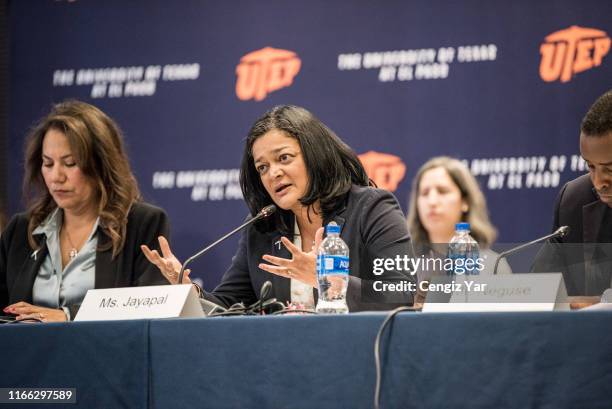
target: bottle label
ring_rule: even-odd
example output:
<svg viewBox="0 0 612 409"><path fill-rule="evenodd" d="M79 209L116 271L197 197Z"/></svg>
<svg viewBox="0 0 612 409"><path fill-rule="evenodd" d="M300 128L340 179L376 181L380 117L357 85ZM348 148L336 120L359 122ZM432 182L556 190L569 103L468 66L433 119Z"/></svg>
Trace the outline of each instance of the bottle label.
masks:
<svg viewBox="0 0 612 409"><path fill-rule="evenodd" d="M317 273L319 276L329 274L349 274L349 257L345 256L335 255L319 255L317 258Z"/></svg>

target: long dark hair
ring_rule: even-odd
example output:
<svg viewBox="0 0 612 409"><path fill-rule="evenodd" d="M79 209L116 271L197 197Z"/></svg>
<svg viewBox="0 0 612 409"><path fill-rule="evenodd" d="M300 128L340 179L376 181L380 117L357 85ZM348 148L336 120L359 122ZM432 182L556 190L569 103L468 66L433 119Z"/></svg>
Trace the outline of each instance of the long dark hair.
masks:
<svg viewBox="0 0 612 409"><path fill-rule="evenodd" d="M125 150L121 131L115 122L99 109L89 104L73 100L54 105L51 112L38 123L29 135L26 142L25 163L25 175L23 185L24 198L28 204L29 223L28 228L28 239L32 248L39 248L38 244L33 237L33 231L57 206L46 186L41 172L43 139L49 129L54 129L63 133L67 138L77 165L83 173L94 181L97 196L98 212L100 219L100 227L110 239L109 245L100 245L98 250L106 250L112 247L113 258L119 253L125 242L127 216L132 204L140 199L140 192L135 178L131 170Z"/></svg>
<svg viewBox="0 0 612 409"><path fill-rule="evenodd" d="M252 149L254 142L260 137L272 130L279 130L296 139L299 143L307 170L309 183L307 191L300 201L305 206L310 206L318 200L323 219L334 213L343 203L352 185L368 186L370 182L365 170L354 151L317 118L304 108L290 105L276 106L256 121L250 130L246 141L241 165L240 182L244 198L252 215L273 202L263 185L254 164ZM292 218L292 212L278 209L274 216L263 223L257 224L260 230L267 231L279 229L289 235L294 229L287 224Z"/></svg>

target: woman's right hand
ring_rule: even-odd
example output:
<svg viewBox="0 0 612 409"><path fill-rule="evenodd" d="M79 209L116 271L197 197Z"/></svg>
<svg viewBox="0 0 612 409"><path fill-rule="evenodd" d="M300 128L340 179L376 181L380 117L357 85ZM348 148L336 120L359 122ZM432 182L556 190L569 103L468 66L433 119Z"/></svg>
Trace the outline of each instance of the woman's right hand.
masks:
<svg viewBox="0 0 612 409"><path fill-rule="evenodd" d="M147 245L141 245L141 249L148 260L152 263L157 266L166 279L172 284L177 284L180 271L182 267L182 263L174 256L166 239L162 236L158 238L163 257L159 255L158 250L151 250ZM185 269L182 284L190 284L191 282L190 277L189 279L190 269Z"/></svg>

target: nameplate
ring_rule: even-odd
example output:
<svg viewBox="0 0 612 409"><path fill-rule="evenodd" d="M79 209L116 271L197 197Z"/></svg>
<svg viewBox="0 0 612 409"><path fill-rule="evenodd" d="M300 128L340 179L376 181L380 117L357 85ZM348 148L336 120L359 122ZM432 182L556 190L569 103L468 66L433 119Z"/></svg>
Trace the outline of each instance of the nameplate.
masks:
<svg viewBox="0 0 612 409"><path fill-rule="evenodd" d="M204 317L204 315L195 290L191 284L170 285L135 287L88 290L74 321L97 321L166 318Z"/></svg>
<svg viewBox="0 0 612 409"><path fill-rule="evenodd" d="M565 284L561 273L530 273L526 274L496 275L440 276L433 277L429 285L423 312L453 312L514 311L541 311L570 310L569 306Z"/></svg>

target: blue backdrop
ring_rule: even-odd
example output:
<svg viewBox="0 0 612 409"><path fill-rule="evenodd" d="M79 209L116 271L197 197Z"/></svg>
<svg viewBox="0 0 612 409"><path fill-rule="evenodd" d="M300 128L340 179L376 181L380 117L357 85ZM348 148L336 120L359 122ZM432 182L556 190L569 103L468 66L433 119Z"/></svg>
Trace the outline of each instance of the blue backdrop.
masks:
<svg viewBox="0 0 612 409"><path fill-rule="evenodd" d="M411 179L420 165L432 156L444 154L464 159L476 174L487 197L493 221L500 230L499 242L519 242L550 231L554 197L563 183L585 172L578 150L579 122L593 101L612 86L612 58L609 54L612 28L612 2L608 1L385 1L377 2L349 0L296 2L273 0L249 1L69 1L41 0L10 2L11 70L9 164L9 213L21 212L20 187L22 176L23 138L34 121L46 113L53 103L71 97L94 103L116 120L124 130L133 167L146 200L166 209L172 221L172 246L181 260L242 221L247 209L240 197L237 171L247 131L254 120L274 105L289 103L309 108L360 154L371 176L382 186L394 191L405 209ZM233 239L194 265L195 274L203 278L206 288L214 286L229 263L237 242Z"/></svg>

